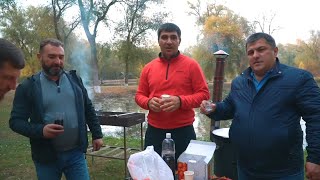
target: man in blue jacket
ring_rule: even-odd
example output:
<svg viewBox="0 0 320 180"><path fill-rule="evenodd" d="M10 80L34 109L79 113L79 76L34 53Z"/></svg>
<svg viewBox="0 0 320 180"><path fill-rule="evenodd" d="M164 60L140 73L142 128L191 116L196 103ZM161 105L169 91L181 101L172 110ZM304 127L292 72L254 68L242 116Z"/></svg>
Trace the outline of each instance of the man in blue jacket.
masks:
<svg viewBox="0 0 320 180"><path fill-rule="evenodd" d="M42 66L42 71L30 77L24 81L17 87L14 99L13 106L9 123L12 130L20 134L30 138L32 156L36 169L37 175L39 180L60 180L63 172L66 179L89 180L89 175L85 155L88 144L87 129L87 124L92 134L92 143L95 150L99 150L103 143L101 128L90 99L80 77L76 75L75 71L71 71L67 72L63 70L64 58L64 50L62 42L58 40L49 38L41 41L38 57Z"/></svg>
<svg viewBox="0 0 320 180"><path fill-rule="evenodd" d="M248 38L246 44L246 51L249 61L250 67L232 81L231 90L227 97L221 102L212 105L213 110L210 113L205 110L206 101L203 101L200 107L201 112L205 114L214 120L218 120L233 119L229 132L229 137L237 152L238 162L238 176L239 180L268 180L304 180L304 156L302 147L303 135L300 124L301 116L306 123L306 137L308 145L306 149L308 154L305 167L306 173L306 177L312 180L320 179L320 90L311 73L304 70L288 66L280 63L277 57L278 51L275 41L270 35L263 33L255 33Z"/></svg>

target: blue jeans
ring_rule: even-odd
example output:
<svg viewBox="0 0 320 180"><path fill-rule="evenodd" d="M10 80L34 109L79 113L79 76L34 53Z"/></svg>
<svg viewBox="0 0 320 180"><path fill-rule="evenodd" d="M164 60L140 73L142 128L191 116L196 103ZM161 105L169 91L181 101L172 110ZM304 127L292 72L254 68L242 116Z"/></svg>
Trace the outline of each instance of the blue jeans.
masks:
<svg viewBox="0 0 320 180"><path fill-rule="evenodd" d="M75 149L63 152L59 152L57 155L57 161L48 164L44 164L36 162L34 162L36 169L38 180L60 180L63 172L67 180L89 180L89 174L85 157L85 155L82 151L77 148Z"/></svg>
<svg viewBox="0 0 320 180"><path fill-rule="evenodd" d="M270 178L262 178L264 179L258 178L258 179L254 177L251 177L244 172L240 167L239 169L239 165L237 169L238 173L238 180L271 180ZM300 172L296 174L290 175L284 177L276 178L272 178L272 180L300 180L304 180L304 172L303 170L301 171Z"/></svg>

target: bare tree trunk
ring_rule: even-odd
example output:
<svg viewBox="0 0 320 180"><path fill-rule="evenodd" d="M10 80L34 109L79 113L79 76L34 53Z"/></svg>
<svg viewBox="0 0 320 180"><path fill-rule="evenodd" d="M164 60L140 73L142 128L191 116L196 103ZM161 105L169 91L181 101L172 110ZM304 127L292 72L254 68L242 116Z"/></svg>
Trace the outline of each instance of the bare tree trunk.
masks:
<svg viewBox="0 0 320 180"><path fill-rule="evenodd" d="M91 71L93 83L94 86L100 85L99 78L98 68L97 51L96 46L95 39L92 39L88 42L90 42L91 54L91 63L90 63L92 67L91 66Z"/></svg>
<svg viewBox="0 0 320 180"><path fill-rule="evenodd" d="M107 4L103 4L100 8L98 7L100 13L93 13L93 6L95 6L94 2L92 1L89 2L89 6L87 10L84 5L82 0L78 0L78 3L81 15L81 19L85 33L90 44L91 60L90 64L92 65L92 75L93 85L99 85L99 80L97 52L96 43L95 38L96 40L97 32L97 28L99 23L103 20L104 20L108 11L111 6L118 2L118 0L113 0ZM93 33L91 33L89 29L90 25L90 22L92 22L94 27L93 29Z"/></svg>

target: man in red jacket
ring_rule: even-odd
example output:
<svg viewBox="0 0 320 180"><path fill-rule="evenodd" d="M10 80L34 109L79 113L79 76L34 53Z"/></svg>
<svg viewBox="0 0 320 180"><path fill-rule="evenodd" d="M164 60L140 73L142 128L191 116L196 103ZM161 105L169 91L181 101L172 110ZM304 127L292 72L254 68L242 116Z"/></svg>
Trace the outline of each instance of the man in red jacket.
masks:
<svg viewBox="0 0 320 180"><path fill-rule="evenodd" d="M179 27L172 23L164 23L158 30L158 41L161 51L158 57L147 64L142 70L139 84L135 98L137 104L143 108L149 110L148 117L148 127L145 136L145 147L153 145L156 152L161 155L162 142L167 132L170 132L175 143L176 151L176 160L187 147L191 139L196 139L196 135L193 126L194 118L195 114L193 108L198 108L202 101L209 99L209 92L205 77L197 61L180 53L178 49L181 41L181 31ZM160 97L165 94L169 95L166 99Z"/></svg>

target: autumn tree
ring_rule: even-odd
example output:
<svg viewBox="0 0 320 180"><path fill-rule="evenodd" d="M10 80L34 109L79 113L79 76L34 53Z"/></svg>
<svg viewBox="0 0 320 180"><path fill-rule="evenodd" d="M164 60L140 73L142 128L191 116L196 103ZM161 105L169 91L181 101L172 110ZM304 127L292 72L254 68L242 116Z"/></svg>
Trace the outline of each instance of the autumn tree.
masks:
<svg viewBox="0 0 320 180"><path fill-rule="evenodd" d="M122 62L117 59L115 53L114 46L111 45L107 43L103 43L105 44L98 44L97 48L97 52L99 71L99 77L102 79L118 79L118 78L120 75L123 68Z"/></svg>
<svg viewBox="0 0 320 180"><path fill-rule="evenodd" d="M286 64L290 66L296 66L295 61L295 59L298 53L298 46L295 44L290 44L282 45L284 44L279 44L277 45L279 50L278 52L278 56L280 60L280 62Z"/></svg>
<svg viewBox="0 0 320 180"><path fill-rule="evenodd" d="M307 42L303 41L302 40L298 41L297 54L295 60L295 64L299 67L307 70L313 73L314 76L320 76L320 71L319 73L320 65L320 31L311 31L309 40Z"/></svg>
<svg viewBox="0 0 320 180"><path fill-rule="evenodd" d="M13 1L9 3L1 3L1 17L0 19L1 33L3 37L13 42L22 49L25 55L26 61L26 67L23 71L22 76L26 76L32 74L36 72L40 69L40 65L37 60L36 55L39 49L39 42L43 39L49 37L55 37L53 24L52 21L52 15L49 8L45 7L35 7L31 6L26 9L19 8Z"/></svg>
<svg viewBox="0 0 320 180"><path fill-rule="evenodd" d="M271 35L276 31L280 29L281 29L281 27L277 25L275 25L274 21L276 18L276 13L272 12L268 13L263 13L261 14L254 20L253 25L254 27L257 31L266 33Z"/></svg>
<svg viewBox="0 0 320 180"><path fill-rule="evenodd" d="M232 78L242 70L247 67L247 63L245 53L245 38L254 31L253 30L248 21L244 18L236 14L231 10L223 5L207 3L203 10L200 8L204 6L200 4L203 2L199 0L196 4L189 3L190 10L189 14L193 15L197 18L197 22L202 25L202 38L199 40L200 44L198 44L195 50L193 55L200 63L205 72L206 76L211 78L213 75L214 62L214 58L213 53L219 50L223 50L229 54L229 56L226 62L226 77Z"/></svg>
<svg viewBox="0 0 320 180"><path fill-rule="evenodd" d="M54 28L57 39L64 42L64 44L67 44L67 41L69 37L77 26L79 25L80 21L80 16L77 14L70 19L68 19L68 22L63 19L65 18L63 18L65 14L70 8L76 4L75 0L51 0L51 4L53 13L53 16Z"/></svg>
<svg viewBox="0 0 320 180"><path fill-rule="evenodd" d="M129 66L133 64L140 58L140 51L143 44L146 44L146 36L150 30L155 30L162 24L165 17L167 17L167 14L162 12L151 11L150 7L163 3L163 0L128 0L123 3L123 10L124 18L119 23L115 30L120 40L119 43L119 52L118 56L123 63L124 61L125 67L124 75L125 79L125 83L127 86L128 82Z"/></svg>
<svg viewBox="0 0 320 180"><path fill-rule="evenodd" d="M204 0L206 1L197 0L196 3L193 3L189 1L187 1L187 3L189 7L188 15L194 16L196 19L197 23L199 26L203 26L208 17L213 16L219 16L223 15L228 8L225 6L218 4L210 2L212 1Z"/></svg>
<svg viewBox="0 0 320 180"><path fill-rule="evenodd" d="M75 38L74 31L78 26L81 23L80 18L80 13L76 12L71 13L72 9L76 5L77 1L75 0L51 0L51 4L53 17L53 22L56 38L63 42L64 43L65 55L65 66L69 67L72 60L71 59L71 53L73 53L74 48L71 47L73 47L72 43L76 42ZM66 15L67 14L70 16L66 17Z"/></svg>
<svg viewBox="0 0 320 180"><path fill-rule="evenodd" d="M91 66L93 71L92 73L94 86L95 85L99 84L98 68L97 49L96 39L99 25L101 23L107 18L107 14L112 6L119 2L119 0L111 0L107 2L104 0L90 0L88 1L78 0L78 4L80 11L81 17L81 21L88 41L90 45L91 59Z"/></svg>

